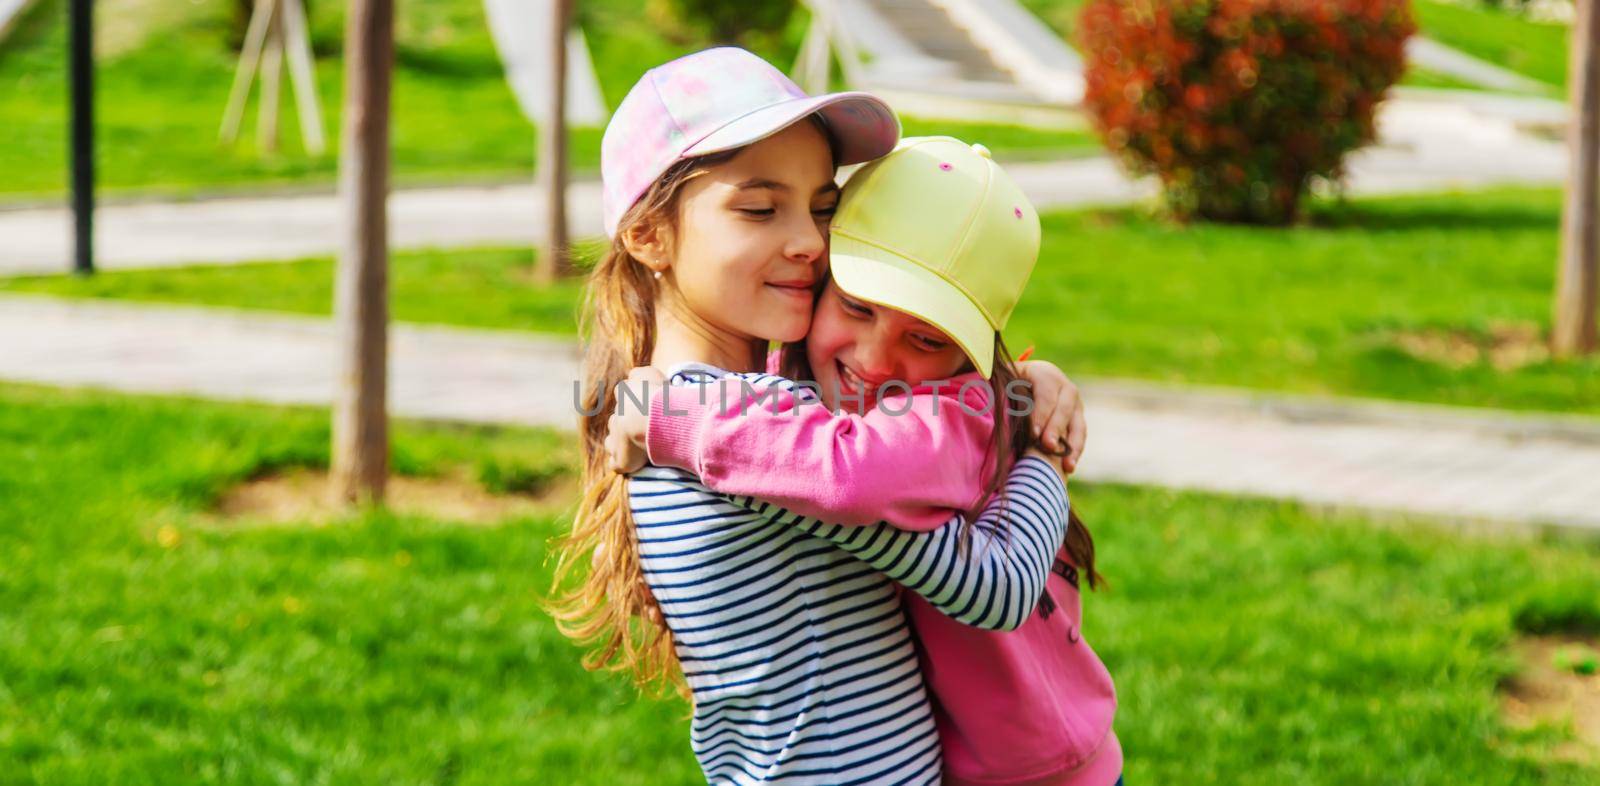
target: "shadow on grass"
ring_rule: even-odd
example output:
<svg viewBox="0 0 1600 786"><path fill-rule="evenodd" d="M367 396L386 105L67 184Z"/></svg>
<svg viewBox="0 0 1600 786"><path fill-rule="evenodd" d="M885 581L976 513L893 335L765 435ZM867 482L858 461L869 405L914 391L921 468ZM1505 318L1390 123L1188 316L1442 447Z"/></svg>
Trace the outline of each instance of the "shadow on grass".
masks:
<svg viewBox="0 0 1600 786"><path fill-rule="evenodd" d="M1600 579L1575 577L1537 579L1529 583L1523 590L1515 605L1514 624L1519 631L1535 634L1564 634L1600 636ZM1600 553L1600 549L1591 545L1591 552ZM1569 548L1582 548L1573 544L1563 544Z"/></svg>
<svg viewBox="0 0 1600 786"><path fill-rule="evenodd" d="M1309 211L1307 226L1318 229L1357 229L1376 232L1410 232L1430 230L1458 230L1491 231L1529 229L1543 229L1555 232L1559 227L1559 212L1552 213L1547 205L1522 201L1512 203L1497 195L1484 197L1479 203L1455 201L1451 204L1417 204L1399 200L1377 200L1358 202L1335 200L1319 202Z"/></svg>
<svg viewBox="0 0 1600 786"><path fill-rule="evenodd" d="M496 78L503 74L503 67L492 51L485 53L433 48L397 43L395 55L396 64L410 71L434 76L460 78Z"/></svg>
<svg viewBox="0 0 1600 786"><path fill-rule="evenodd" d="M1411 233L1437 231L1505 232L1527 230L1558 231L1560 224L1559 194L1533 189L1526 191L1498 191L1479 194L1465 193L1350 199L1325 198L1312 201L1299 222L1283 225L1199 220L1179 221L1161 208L1146 206L1111 206L1081 210L1091 225L1101 227L1145 225L1173 230L1208 229L1247 232L1263 236L1290 235L1296 232L1322 232Z"/></svg>

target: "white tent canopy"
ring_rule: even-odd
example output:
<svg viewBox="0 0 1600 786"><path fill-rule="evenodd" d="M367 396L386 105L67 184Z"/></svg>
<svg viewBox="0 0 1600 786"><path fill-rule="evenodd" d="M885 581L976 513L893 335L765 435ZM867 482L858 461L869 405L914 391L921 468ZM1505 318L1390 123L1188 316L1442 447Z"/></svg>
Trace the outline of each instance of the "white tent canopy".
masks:
<svg viewBox="0 0 1600 786"><path fill-rule="evenodd" d="M538 124L547 104L544 93L549 77L550 58L547 53L550 20L553 14L552 0L484 0L487 19L496 48L505 67L510 84L525 115ZM568 33L568 61L566 73L566 111L568 124L578 126L601 126L607 121L608 113L599 85L594 65L581 30L575 27Z"/></svg>
<svg viewBox="0 0 1600 786"><path fill-rule="evenodd" d="M36 1L34 0L0 0L0 41L4 40L11 29L20 19L24 11Z"/></svg>

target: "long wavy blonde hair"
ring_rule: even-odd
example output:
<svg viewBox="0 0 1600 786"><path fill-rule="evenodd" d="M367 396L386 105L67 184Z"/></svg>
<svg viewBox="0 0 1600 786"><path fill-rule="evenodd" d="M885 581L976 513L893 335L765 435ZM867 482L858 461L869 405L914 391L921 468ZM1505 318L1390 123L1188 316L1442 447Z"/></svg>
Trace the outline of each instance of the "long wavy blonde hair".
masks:
<svg viewBox="0 0 1600 786"><path fill-rule="evenodd" d="M655 308L660 283L649 268L630 254L623 239L645 225L676 232L679 197L685 183L737 154L735 150L677 162L622 217L611 244L589 274L580 326L585 345L581 415L582 495L570 532L555 542L558 558L549 609L561 632L588 650L583 659L585 668L628 672L645 692L685 692L671 637L645 586L625 477L610 470L604 442L616 403L615 388L634 367L650 365L655 343Z"/></svg>

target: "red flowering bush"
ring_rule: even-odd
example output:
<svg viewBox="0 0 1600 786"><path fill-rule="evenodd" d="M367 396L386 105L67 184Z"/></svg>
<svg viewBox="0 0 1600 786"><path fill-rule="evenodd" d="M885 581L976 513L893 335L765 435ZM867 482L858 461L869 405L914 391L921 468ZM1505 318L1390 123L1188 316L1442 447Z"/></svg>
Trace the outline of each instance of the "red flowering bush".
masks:
<svg viewBox="0 0 1600 786"><path fill-rule="evenodd" d="M1169 209L1180 218L1198 217L1221 221L1282 224L1292 221L1312 177L1338 177L1344 155L1374 138L1374 107L1404 70L1404 42L1415 31L1407 0L1088 0L1078 26L1081 48L1088 60L1085 104L1105 144L1133 171L1158 175Z"/></svg>

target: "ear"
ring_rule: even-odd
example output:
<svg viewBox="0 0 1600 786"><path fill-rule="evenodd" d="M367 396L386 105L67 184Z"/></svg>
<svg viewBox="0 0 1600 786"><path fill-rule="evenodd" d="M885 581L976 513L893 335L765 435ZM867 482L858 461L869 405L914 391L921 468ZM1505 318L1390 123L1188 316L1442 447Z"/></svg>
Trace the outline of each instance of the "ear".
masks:
<svg viewBox="0 0 1600 786"><path fill-rule="evenodd" d="M668 229L659 221L637 221L623 231L621 237L624 246L630 255L655 273L665 273L669 266L670 235Z"/></svg>

